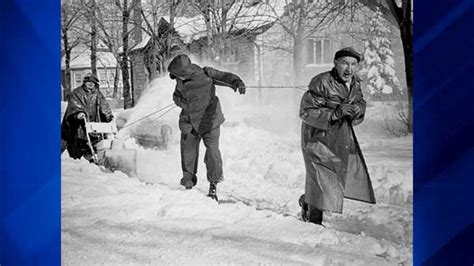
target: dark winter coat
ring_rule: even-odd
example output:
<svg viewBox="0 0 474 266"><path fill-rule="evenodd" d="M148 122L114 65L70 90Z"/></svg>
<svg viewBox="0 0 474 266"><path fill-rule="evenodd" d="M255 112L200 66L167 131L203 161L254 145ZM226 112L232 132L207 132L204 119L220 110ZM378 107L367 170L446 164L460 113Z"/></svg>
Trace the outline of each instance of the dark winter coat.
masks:
<svg viewBox="0 0 474 266"><path fill-rule="evenodd" d="M104 96L100 91L97 84L92 90L87 89L84 84L74 89L70 95L67 108L64 115L61 127L61 137L66 143L69 155L73 158L78 159L83 155L79 146L79 143L83 143L87 140L83 121L76 118L76 115L81 112L84 112L89 122L110 122L113 118L112 112Z"/></svg>
<svg viewBox="0 0 474 266"><path fill-rule="evenodd" d="M239 77L231 73L219 71L210 67L201 68L200 66L191 63L190 59L185 55L179 55L173 59L168 68L171 77L176 79L177 82L173 97L175 104L182 108L179 121L180 130L184 132L189 132L193 129L200 134L204 134L221 125L224 121L224 117L221 108L219 100L215 92L215 84L231 87L234 82L241 79Z"/></svg>
<svg viewBox="0 0 474 266"><path fill-rule="evenodd" d="M356 76L351 80L350 91L339 77L335 69L318 75L311 80L308 91L303 95L300 107L300 116L303 121L302 126L302 148L306 169L305 202L319 209L342 213L343 201L344 197L371 203L375 203L374 193L365 162L352 126L362 122L364 118L366 103L363 97L360 86L360 79ZM331 118L336 107L341 103L357 104L363 112L351 122L346 119L335 121Z"/></svg>

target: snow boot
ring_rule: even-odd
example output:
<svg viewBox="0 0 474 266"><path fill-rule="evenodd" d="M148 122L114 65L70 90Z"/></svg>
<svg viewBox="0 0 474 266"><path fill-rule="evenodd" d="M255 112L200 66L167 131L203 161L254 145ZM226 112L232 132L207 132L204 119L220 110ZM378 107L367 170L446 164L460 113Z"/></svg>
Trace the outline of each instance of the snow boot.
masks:
<svg viewBox="0 0 474 266"><path fill-rule="evenodd" d="M305 201L305 196L306 195L302 194L299 199L299 205L302 209L301 210L301 217L303 221L308 222L314 223L320 225L322 225L323 215L323 211L316 208L312 206L307 204Z"/></svg>
<svg viewBox="0 0 474 266"><path fill-rule="evenodd" d="M308 221L315 224L322 225L323 215L323 211L316 208L310 205L309 204L309 209L307 215Z"/></svg>
<svg viewBox="0 0 474 266"><path fill-rule="evenodd" d="M216 192L216 183L212 182L210 183L209 192L207 196L217 201L218 201L218 198Z"/></svg>
<svg viewBox="0 0 474 266"><path fill-rule="evenodd" d="M180 184L184 186L186 189L187 190L191 189L196 185L197 181L197 176L196 178L195 176L190 179L191 178L187 178L183 177L180 181Z"/></svg>
<svg viewBox="0 0 474 266"><path fill-rule="evenodd" d="M299 205L301 208L301 217L303 221L308 222L308 213L307 215L308 209L308 205L305 201L305 196L306 195L302 194L299 199L298 201Z"/></svg>

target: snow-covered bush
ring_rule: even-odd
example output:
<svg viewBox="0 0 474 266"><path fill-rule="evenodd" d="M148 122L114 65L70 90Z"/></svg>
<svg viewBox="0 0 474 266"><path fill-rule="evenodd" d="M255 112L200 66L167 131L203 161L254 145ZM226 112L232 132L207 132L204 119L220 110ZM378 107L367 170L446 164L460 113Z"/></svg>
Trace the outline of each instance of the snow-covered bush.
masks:
<svg viewBox="0 0 474 266"><path fill-rule="evenodd" d="M364 72L367 72L367 92L375 98L384 99L388 95L398 95L402 93L400 83L396 76L395 67L395 62L391 48L391 42L388 36L391 30L384 19L380 10L378 8L374 15L370 20L368 24L368 33L371 37L365 42L364 65Z"/></svg>

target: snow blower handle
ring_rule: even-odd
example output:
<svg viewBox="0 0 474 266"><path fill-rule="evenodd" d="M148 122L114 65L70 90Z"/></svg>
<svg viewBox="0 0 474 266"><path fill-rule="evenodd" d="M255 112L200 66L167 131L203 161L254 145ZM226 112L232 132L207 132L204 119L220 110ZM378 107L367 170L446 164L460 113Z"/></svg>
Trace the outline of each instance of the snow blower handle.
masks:
<svg viewBox="0 0 474 266"><path fill-rule="evenodd" d="M88 145L92 153L93 159L96 164L98 163L98 159L96 154L93 148L92 143L90 139L88 127L88 123L87 116L84 116L84 119L83 119L85 123L84 124L85 131L87 139Z"/></svg>

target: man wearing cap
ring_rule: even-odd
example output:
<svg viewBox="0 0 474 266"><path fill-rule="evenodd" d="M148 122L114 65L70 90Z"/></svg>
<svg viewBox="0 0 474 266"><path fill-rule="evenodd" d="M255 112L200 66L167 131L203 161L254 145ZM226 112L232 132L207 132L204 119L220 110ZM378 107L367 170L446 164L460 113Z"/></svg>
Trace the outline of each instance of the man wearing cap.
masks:
<svg viewBox="0 0 474 266"><path fill-rule="evenodd" d="M88 73L83 80L83 84L72 91L69 97L67 108L64 115L61 127L61 138L66 144L66 148L70 156L75 159L79 159L83 157L92 162L92 152L89 147L87 142L87 138L84 126L86 120L90 122L110 122L114 118L111 110L104 96L99 89L99 80L94 74ZM94 145L102 138L98 135L91 135L91 141Z"/></svg>
<svg viewBox="0 0 474 266"><path fill-rule="evenodd" d="M360 79L356 73L362 56L350 46L340 50L335 53L333 69L315 76L310 82L308 91L302 97L300 108L300 117L302 121L302 149L306 171L305 193L300 197L299 202L302 209L302 216L303 220L318 224L322 223L324 210L342 214L344 197L369 203L375 203L374 193L365 162L352 126L360 124L364 119L366 104L361 91Z"/></svg>

